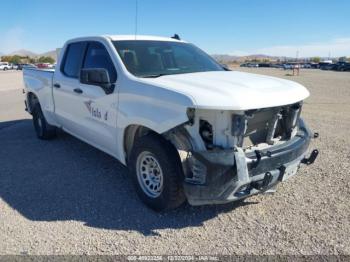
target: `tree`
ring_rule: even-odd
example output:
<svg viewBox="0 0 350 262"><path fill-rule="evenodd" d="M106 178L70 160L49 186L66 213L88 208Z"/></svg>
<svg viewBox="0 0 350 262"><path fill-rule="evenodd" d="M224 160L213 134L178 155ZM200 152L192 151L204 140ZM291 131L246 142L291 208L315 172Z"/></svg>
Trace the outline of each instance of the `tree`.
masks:
<svg viewBox="0 0 350 262"><path fill-rule="evenodd" d="M312 57L310 60L315 63L319 63L321 60L321 58L319 57Z"/></svg>
<svg viewBox="0 0 350 262"><path fill-rule="evenodd" d="M41 56L38 60L39 63L48 63L52 64L56 62L55 61L52 57L45 56Z"/></svg>
<svg viewBox="0 0 350 262"><path fill-rule="evenodd" d="M11 56L2 56L1 59L2 62L10 62Z"/></svg>
<svg viewBox="0 0 350 262"><path fill-rule="evenodd" d="M27 61L31 64L35 64L36 63L36 59L34 58L28 58L28 60Z"/></svg>
<svg viewBox="0 0 350 262"><path fill-rule="evenodd" d="M345 56L341 57L339 57L339 62L346 62L347 61L347 57Z"/></svg>
<svg viewBox="0 0 350 262"><path fill-rule="evenodd" d="M11 57L9 62L14 64L18 64L21 63L21 57L19 55L15 55Z"/></svg>

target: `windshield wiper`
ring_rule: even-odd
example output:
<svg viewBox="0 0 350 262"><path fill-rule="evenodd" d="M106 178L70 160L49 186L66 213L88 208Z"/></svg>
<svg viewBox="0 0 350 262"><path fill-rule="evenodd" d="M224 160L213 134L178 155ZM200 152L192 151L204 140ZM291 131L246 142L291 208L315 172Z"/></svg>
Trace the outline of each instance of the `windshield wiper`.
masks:
<svg viewBox="0 0 350 262"><path fill-rule="evenodd" d="M148 75L140 76L143 78L157 78L162 76L169 75L167 74L159 73L161 74L156 74Z"/></svg>

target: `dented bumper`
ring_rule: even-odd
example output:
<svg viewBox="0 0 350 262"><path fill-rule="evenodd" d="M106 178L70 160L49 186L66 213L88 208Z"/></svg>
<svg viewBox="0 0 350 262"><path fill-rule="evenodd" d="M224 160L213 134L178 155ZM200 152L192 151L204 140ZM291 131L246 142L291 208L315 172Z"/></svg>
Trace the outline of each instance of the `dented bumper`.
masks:
<svg viewBox="0 0 350 262"><path fill-rule="evenodd" d="M184 188L189 204L196 205L226 203L244 198L256 194L265 192L274 188L278 182L288 179L291 176L296 174L300 164L312 164L318 155L318 151L314 150L309 158L306 158L308 148L313 135L301 119L300 121L298 134L290 140L280 145L273 146L267 149L246 153L240 148L224 150L217 150L197 152L192 152L192 156L189 158L193 176L185 179Z"/></svg>

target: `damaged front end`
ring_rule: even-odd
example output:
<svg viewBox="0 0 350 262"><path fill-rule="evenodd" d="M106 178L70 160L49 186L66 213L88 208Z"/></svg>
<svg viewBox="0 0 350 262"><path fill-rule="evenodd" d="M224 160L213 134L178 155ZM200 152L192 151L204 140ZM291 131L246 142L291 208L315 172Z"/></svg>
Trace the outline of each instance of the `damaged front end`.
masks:
<svg viewBox="0 0 350 262"><path fill-rule="evenodd" d="M190 204L195 205L225 203L241 199L258 193L274 191L277 184L296 174L301 164L313 164L318 154L318 150L313 150L310 156L306 157L310 141L314 136L300 117L302 102L290 105L264 109L241 111L197 110L192 109L188 110L189 122L184 125L173 130L166 135L174 143L179 152L183 167L185 177L184 182L184 190Z"/></svg>

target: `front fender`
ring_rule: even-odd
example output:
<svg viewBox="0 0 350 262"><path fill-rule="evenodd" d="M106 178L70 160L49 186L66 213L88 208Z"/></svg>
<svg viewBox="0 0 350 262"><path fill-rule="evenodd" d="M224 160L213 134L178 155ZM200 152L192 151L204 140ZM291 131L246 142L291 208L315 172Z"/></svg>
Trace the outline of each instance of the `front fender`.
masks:
<svg viewBox="0 0 350 262"><path fill-rule="evenodd" d="M119 91L118 114L117 120L118 136L118 143L119 147L118 152L119 158L125 165L124 138L126 128L131 125L140 125L148 128L159 134L163 133L183 123L188 121L187 112L187 108L192 107L193 103L191 99L185 95L159 87L150 85L146 85L143 83L134 82L133 84L127 85L127 88L121 88Z"/></svg>

